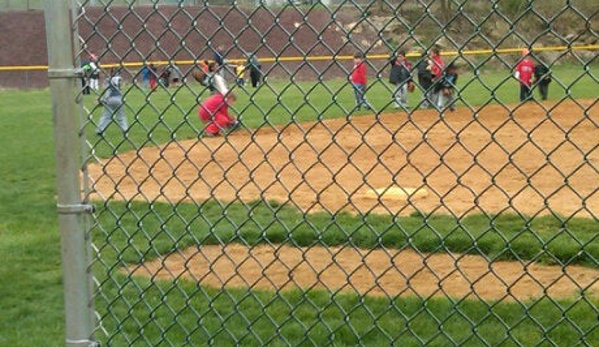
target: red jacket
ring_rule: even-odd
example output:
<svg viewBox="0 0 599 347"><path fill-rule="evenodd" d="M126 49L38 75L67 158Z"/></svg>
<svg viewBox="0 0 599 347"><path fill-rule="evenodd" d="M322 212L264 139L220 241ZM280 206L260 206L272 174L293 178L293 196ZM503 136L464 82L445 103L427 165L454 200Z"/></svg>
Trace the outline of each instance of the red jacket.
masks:
<svg viewBox="0 0 599 347"><path fill-rule="evenodd" d="M351 76L351 82L354 84L365 85L367 84L366 65L366 64L363 60L362 62L355 64L354 65L353 70Z"/></svg>
<svg viewBox="0 0 599 347"><path fill-rule="evenodd" d="M439 79L442 75L445 67L444 61L442 60L441 56L435 56L433 57L432 58L432 63L431 72L435 80Z"/></svg>
<svg viewBox="0 0 599 347"><path fill-rule="evenodd" d="M531 86L533 74L534 74L535 66L534 62L530 58L525 58L517 64L516 68L516 72L519 74L518 78L521 83L527 86Z"/></svg>

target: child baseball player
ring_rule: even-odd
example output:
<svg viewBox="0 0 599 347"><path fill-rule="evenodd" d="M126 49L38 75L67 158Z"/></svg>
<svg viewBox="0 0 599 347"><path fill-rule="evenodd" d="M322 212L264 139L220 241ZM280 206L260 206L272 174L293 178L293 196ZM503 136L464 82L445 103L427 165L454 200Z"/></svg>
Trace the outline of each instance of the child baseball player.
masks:
<svg viewBox="0 0 599 347"><path fill-rule="evenodd" d="M235 66L236 80L236 82L237 86L242 87L244 86L245 78L245 71L246 67L243 65L240 64Z"/></svg>
<svg viewBox="0 0 599 347"><path fill-rule="evenodd" d="M549 68L546 64L539 60L535 66L534 75L535 79L534 80L535 85L537 86L542 100L547 100L548 96L549 85L552 81L551 72Z"/></svg>
<svg viewBox="0 0 599 347"><path fill-rule="evenodd" d="M421 103L421 108L427 108L433 106L434 96L433 98L434 91L432 87L433 85L433 76L430 70L430 62L426 52L422 52L420 60L417 64L416 68L417 70L418 82L423 93L423 99Z"/></svg>
<svg viewBox="0 0 599 347"><path fill-rule="evenodd" d="M393 99L396 109L401 107L406 110L409 110L408 97L408 93L413 86L412 75L412 64L407 60L405 51L401 50L391 57L390 63L391 67L389 82L395 86L395 90L393 94Z"/></svg>
<svg viewBox="0 0 599 347"><path fill-rule="evenodd" d="M364 56L361 52L357 52L354 56L354 63L352 72L350 78L354 91L355 98L357 110L363 105L366 109L372 110L371 106L368 102L365 97L365 91L367 83L366 64L364 60Z"/></svg>
<svg viewBox="0 0 599 347"><path fill-rule="evenodd" d="M434 106L438 106L441 98L442 100L442 96L440 93L441 88L439 88L440 81L443 76L445 68L445 63L441 56L440 48L436 46L431 50L429 64L429 69L433 78L433 91L432 100Z"/></svg>
<svg viewBox="0 0 599 347"><path fill-rule="evenodd" d="M125 134L128 130L128 125L123 107L123 98L121 90L121 84L122 78L116 70L112 70L110 79L106 83L106 88L103 92L99 100L100 104L104 105L104 109L99 121L96 131L96 135L102 135L105 130L114 119L118 125Z"/></svg>
<svg viewBox="0 0 599 347"><path fill-rule="evenodd" d="M229 91L228 85L224 78L220 75L217 72L219 68L215 62L211 62L208 66L208 71L205 71L203 67L199 69L194 69L192 73L193 78L202 85L208 88L212 94L218 93L222 95L226 95Z"/></svg>
<svg viewBox="0 0 599 347"><path fill-rule="evenodd" d="M443 110L447 105L451 111L455 111L454 99L455 87L457 82L458 76L458 69L455 63L450 63L445 70L442 76L436 85L436 90L434 91L438 94L437 107L439 110Z"/></svg>
<svg viewBox="0 0 599 347"><path fill-rule="evenodd" d="M229 88L227 83L224 77L223 78L222 67L215 62L211 62L209 65L209 73L207 76L208 86L212 93L220 93L221 95L225 95L229 92Z"/></svg>
<svg viewBox="0 0 599 347"><path fill-rule="evenodd" d="M528 101L533 99L532 90L532 78L534 74L535 69L535 65L530 56L530 52L527 48L522 51L522 59L517 65L515 70L514 76L520 83L520 102Z"/></svg>
<svg viewBox="0 0 599 347"><path fill-rule="evenodd" d="M232 130L238 126L239 122L233 117L228 114L228 107L236 101L236 95L233 93L229 93L225 95L218 93L212 95L201 104L198 111L199 118L202 122L207 124L204 130L208 136L218 136L221 131Z"/></svg>

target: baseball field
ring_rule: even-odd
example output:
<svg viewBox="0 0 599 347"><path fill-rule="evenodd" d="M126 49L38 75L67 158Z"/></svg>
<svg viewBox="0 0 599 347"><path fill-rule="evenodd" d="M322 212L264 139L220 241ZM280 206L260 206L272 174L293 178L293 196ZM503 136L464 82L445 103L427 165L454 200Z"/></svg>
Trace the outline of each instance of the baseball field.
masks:
<svg viewBox="0 0 599 347"><path fill-rule="evenodd" d="M392 109L389 90L378 82L366 94L380 113L361 111L347 115L353 106L351 88L338 79L324 84L270 81L267 89L240 91L234 110L244 126L225 137L203 138L196 112L200 85L152 92L129 88L126 97L131 130L126 138L112 125L104 138L92 134L100 112L93 97L83 100L90 113L86 130L93 154L88 161L97 220L92 230L99 257L94 266L101 290L96 303L110 345L158 345L211 340L218 345L326 345L333 334L338 346L389 344L389 336L403 336L401 346L481 345L534 346L548 336L557 345L575 345L582 331L587 345L599 344L596 322L599 302L599 242L597 180L599 106L597 102L597 81L579 65L556 67L549 101L517 104L517 87L505 71L490 72L476 79L464 72L457 110L440 116L436 111L416 109L409 114ZM54 181L55 176L50 99L48 90L0 91L2 114L0 251L6 264L0 268L0 346L63 346L62 293ZM420 95L414 92L410 100L415 109ZM124 334L110 335L117 328Z"/></svg>

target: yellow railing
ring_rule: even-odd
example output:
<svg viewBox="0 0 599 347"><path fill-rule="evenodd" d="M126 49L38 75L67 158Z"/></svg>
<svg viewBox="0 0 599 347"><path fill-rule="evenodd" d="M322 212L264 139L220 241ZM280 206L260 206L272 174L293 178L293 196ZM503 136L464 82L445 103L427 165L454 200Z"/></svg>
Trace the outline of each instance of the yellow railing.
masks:
<svg viewBox="0 0 599 347"><path fill-rule="evenodd" d="M313 56L271 57L259 58L261 63L285 62L316 61L353 60L353 56L345 55L336 56L331 55L327 56ZM463 56L486 55L495 54L495 55L520 53L523 48L507 48L503 49L468 50L462 51L446 51L441 54L445 56ZM590 51L599 50L599 45L575 45L571 46L561 46L539 47L533 48L531 52L545 52L549 51L558 52L588 50ZM47 70L49 66L37 65L31 66L0 66L0 71L24 71ZM140 67L144 65L144 62L127 62L123 63L112 63L102 64L103 68L120 67ZM376 55L367 55L368 59L372 60L389 59L389 54L384 55L378 54ZM174 62L179 65L195 65L198 61L190 60L183 60ZM247 60L240 57L240 59L228 59L232 63L241 63ZM167 65L170 61L151 61L157 65ZM421 53L408 53L407 57L418 57Z"/></svg>

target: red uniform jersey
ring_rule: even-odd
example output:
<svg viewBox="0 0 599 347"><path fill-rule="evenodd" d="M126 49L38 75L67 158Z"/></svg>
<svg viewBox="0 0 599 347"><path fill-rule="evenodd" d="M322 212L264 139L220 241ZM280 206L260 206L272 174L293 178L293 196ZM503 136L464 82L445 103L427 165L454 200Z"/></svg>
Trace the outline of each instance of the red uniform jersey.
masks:
<svg viewBox="0 0 599 347"><path fill-rule="evenodd" d="M367 84L366 65L364 61L359 62L361 63L355 63L354 66L351 76L351 82L354 84L365 85Z"/></svg>
<svg viewBox="0 0 599 347"><path fill-rule="evenodd" d="M528 86L531 86L535 68L535 65L533 61L527 58L525 58L517 64L516 69L517 74L518 72L518 78L521 83Z"/></svg>

